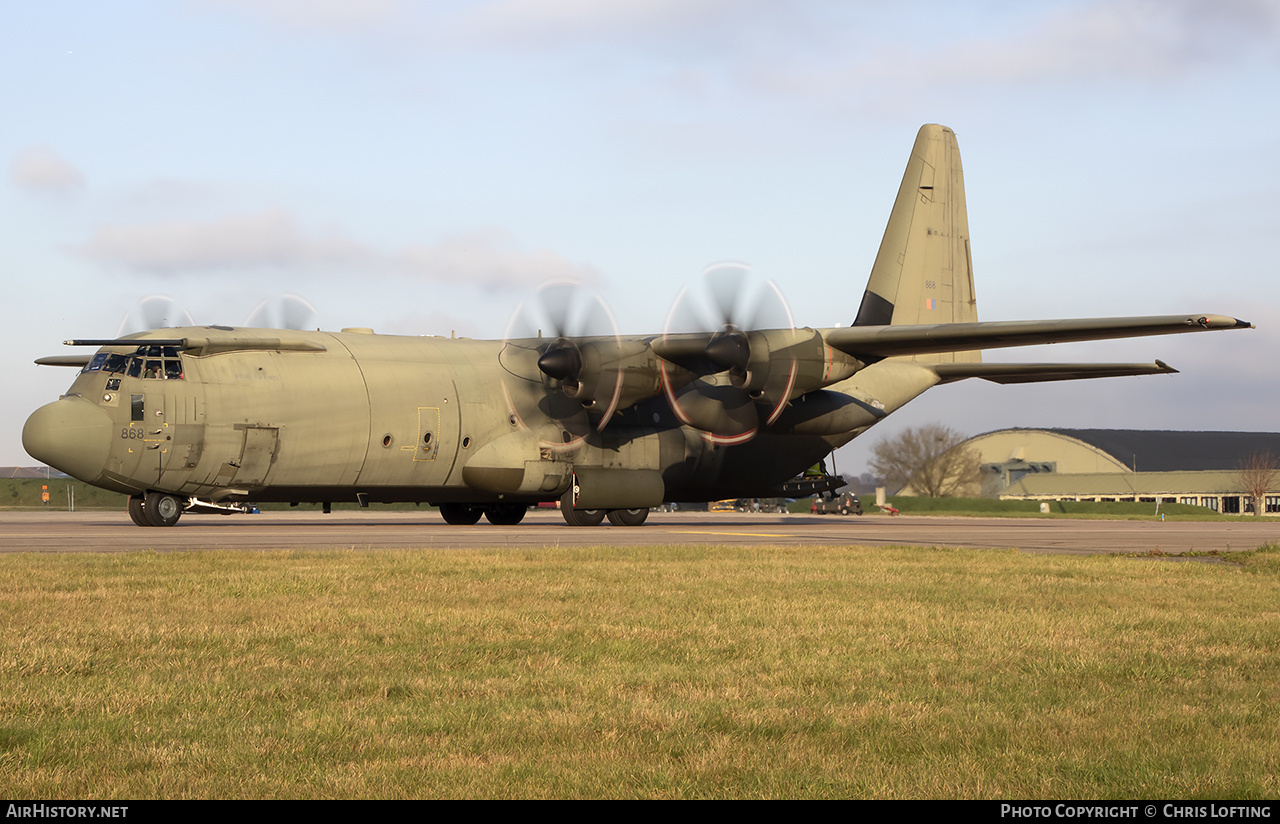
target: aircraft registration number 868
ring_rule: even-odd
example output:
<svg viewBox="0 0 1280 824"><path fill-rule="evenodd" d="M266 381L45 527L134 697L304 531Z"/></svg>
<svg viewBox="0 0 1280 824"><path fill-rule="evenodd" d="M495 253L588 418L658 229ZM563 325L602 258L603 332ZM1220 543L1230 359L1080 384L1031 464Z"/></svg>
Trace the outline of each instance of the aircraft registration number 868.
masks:
<svg viewBox="0 0 1280 824"><path fill-rule="evenodd" d="M138 428L129 427L121 429L121 439L145 439L145 431Z"/></svg>

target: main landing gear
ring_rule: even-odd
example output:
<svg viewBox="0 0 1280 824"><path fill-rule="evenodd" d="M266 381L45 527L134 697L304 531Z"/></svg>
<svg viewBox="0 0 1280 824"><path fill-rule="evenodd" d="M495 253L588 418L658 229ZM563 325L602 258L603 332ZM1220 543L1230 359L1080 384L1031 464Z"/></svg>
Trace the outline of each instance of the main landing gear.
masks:
<svg viewBox="0 0 1280 824"><path fill-rule="evenodd" d="M186 499L171 494L159 492L149 492L144 495L130 495L127 506L129 515L136 525L147 527L168 527L177 523L186 505Z"/></svg>
<svg viewBox="0 0 1280 824"><path fill-rule="evenodd" d="M605 510L601 509L587 510L568 508L562 506L561 512L567 524L571 526L598 526L607 518L611 524L617 526L634 527L642 525L647 518L649 512L648 508L630 509L617 509Z"/></svg>
<svg viewBox="0 0 1280 824"><path fill-rule="evenodd" d="M649 513L649 508L623 509L577 509L573 508L572 489L563 495L560 502L560 512L569 526L599 526L606 517L612 525L633 527L643 525Z"/></svg>
<svg viewBox="0 0 1280 824"><path fill-rule="evenodd" d="M440 503L439 510L447 524L467 526L477 524L483 515L491 524L501 526L512 526L522 522L528 508L525 504L509 503L485 504L450 503ZM584 510L562 505L560 512L569 526L599 526L606 518L615 526L633 527L642 525L648 517L648 508L606 510L602 509Z"/></svg>
<svg viewBox="0 0 1280 824"><path fill-rule="evenodd" d="M523 504L502 503L486 505L455 503L443 503L438 506L446 523L453 525L472 525L477 523L482 515L492 524L502 526L511 526L520 523L526 514L527 506Z"/></svg>

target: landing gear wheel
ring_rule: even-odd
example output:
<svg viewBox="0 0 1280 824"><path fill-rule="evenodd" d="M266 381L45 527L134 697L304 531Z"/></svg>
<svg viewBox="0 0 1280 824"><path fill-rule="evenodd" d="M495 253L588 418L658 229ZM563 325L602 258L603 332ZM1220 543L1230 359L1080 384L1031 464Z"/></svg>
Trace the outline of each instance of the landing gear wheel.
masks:
<svg viewBox="0 0 1280 824"><path fill-rule="evenodd" d="M153 525L147 518L144 509L144 499L142 495L134 495L129 497L127 507L128 514L135 525L142 527L149 527Z"/></svg>
<svg viewBox="0 0 1280 824"><path fill-rule="evenodd" d="M571 489L562 496L560 504L560 510L567 524L571 526L597 526L603 522L605 515L605 511L601 509L594 509L590 510L573 508L573 493Z"/></svg>
<svg viewBox="0 0 1280 824"><path fill-rule="evenodd" d="M495 504L485 508L484 515L491 524L499 526L511 526L520 523L526 514L527 506L523 504Z"/></svg>
<svg viewBox="0 0 1280 824"><path fill-rule="evenodd" d="M142 513L145 519L154 526L170 527L177 523L183 511L183 502L175 496L166 493L154 492L148 492L142 508Z"/></svg>
<svg viewBox="0 0 1280 824"><path fill-rule="evenodd" d="M443 503L438 506L444 520L451 525L473 525L477 523L483 513L483 509L476 505L456 503Z"/></svg>
<svg viewBox="0 0 1280 824"><path fill-rule="evenodd" d="M601 524L605 517L605 511L600 509L590 510L577 510L570 508L562 508L561 512L567 524L571 526L597 526Z"/></svg>
<svg viewBox="0 0 1280 824"><path fill-rule="evenodd" d="M617 509L608 511L607 516L610 523L616 526L633 527L639 526L643 524L647 518L649 511L646 507L637 509Z"/></svg>

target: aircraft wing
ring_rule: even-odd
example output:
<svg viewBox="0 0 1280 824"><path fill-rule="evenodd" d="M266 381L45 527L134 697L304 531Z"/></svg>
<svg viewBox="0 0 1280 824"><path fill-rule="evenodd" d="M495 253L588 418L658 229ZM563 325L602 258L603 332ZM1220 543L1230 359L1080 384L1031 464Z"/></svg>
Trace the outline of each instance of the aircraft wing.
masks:
<svg viewBox="0 0 1280 824"><path fill-rule="evenodd" d="M856 326L824 330L823 335L828 345L845 353L861 359L1081 341L1111 339L1237 328L1253 328L1248 322L1221 315L1174 315L1141 317L952 323L923 325Z"/></svg>
<svg viewBox="0 0 1280 824"><path fill-rule="evenodd" d="M942 363L928 366L941 377L941 383L948 383L968 378L979 378L1002 384L1011 384L1109 377L1175 373L1179 371L1156 359L1152 364L1132 363L1099 364L1095 363Z"/></svg>

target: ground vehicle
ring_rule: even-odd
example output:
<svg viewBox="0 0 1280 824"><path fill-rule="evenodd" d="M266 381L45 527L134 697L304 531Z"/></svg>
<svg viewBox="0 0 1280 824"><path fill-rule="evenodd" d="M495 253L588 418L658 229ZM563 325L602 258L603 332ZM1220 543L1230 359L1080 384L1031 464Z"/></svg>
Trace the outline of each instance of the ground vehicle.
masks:
<svg viewBox="0 0 1280 824"><path fill-rule="evenodd" d="M788 511L788 499L784 497L772 497L768 498L740 498L735 501L735 509L740 512L763 512L784 513Z"/></svg>
<svg viewBox="0 0 1280 824"><path fill-rule="evenodd" d="M817 495L813 500L810 510L811 514L819 514L862 515L863 511L860 501L857 496L850 493L846 493L830 498L824 498Z"/></svg>

